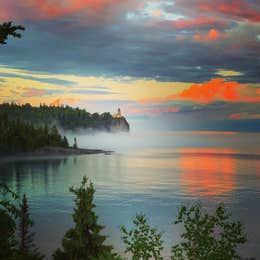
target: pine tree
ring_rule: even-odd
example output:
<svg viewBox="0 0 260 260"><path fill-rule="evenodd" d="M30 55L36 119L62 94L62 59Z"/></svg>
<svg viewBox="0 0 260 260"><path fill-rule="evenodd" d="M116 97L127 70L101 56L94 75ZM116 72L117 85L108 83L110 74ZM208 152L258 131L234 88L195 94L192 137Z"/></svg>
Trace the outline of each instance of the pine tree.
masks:
<svg viewBox="0 0 260 260"><path fill-rule="evenodd" d="M70 191L76 195L75 202L75 206L73 216L75 226L67 231L64 237L62 242L63 250L59 249L53 254L54 260L94 259L118 259L112 252L112 246L104 245L104 242L107 236L101 235L101 232L104 227L98 224L98 218L93 209L95 208L95 204L93 203L93 199L95 190L92 183L89 183L87 178L85 176L79 188L71 188Z"/></svg>
<svg viewBox="0 0 260 260"><path fill-rule="evenodd" d="M21 34L16 30L25 30L25 28L23 26L19 25L13 25L12 22L6 22L1 24L0 25L0 44L6 44L7 39L9 35L10 35L17 38L21 38Z"/></svg>
<svg viewBox="0 0 260 260"><path fill-rule="evenodd" d="M62 146L65 147L65 148L69 146L67 137L65 135L62 140Z"/></svg>
<svg viewBox="0 0 260 260"><path fill-rule="evenodd" d="M15 240L15 227L16 227L14 219L6 211L2 209L0 209L0 259L6 259L11 256L15 246L16 245Z"/></svg>
<svg viewBox="0 0 260 260"><path fill-rule="evenodd" d="M30 217L29 208L27 201L26 195L24 193L23 197L22 202L20 206L20 211L19 232L19 237L20 241L19 248L17 256L17 258L22 259L29 259L36 260L44 258L39 254L37 249L33 243L34 233L30 232L30 228L32 227L33 223Z"/></svg>
<svg viewBox="0 0 260 260"><path fill-rule="evenodd" d="M16 206L16 202L18 198L17 194L10 190L4 183L0 183L0 259L7 259L11 257L17 245L15 237L16 225L16 220L18 216L19 209Z"/></svg>

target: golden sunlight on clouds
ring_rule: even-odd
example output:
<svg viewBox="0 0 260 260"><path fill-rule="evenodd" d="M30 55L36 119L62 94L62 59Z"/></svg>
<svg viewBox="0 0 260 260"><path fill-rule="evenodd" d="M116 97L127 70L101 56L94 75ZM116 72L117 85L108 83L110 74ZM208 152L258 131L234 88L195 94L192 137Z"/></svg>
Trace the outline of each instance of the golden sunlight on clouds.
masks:
<svg viewBox="0 0 260 260"><path fill-rule="evenodd" d="M214 73L217 75L224 77L228 77L243 76L244 74L244 73L237 71L229 70L219 69Z"/></svg>
<svg viewBox="0 0 260 260"><path fill-rule="evenodd" d="M105 77L81 76L73 75L51 74L44 74L38 73L6 67L0 67L0 78L3 82L0 83L1 87L1 93L0 102L7 101L14 101L24 103L28 102L34 105L38 105L41 103L49 104L53 102L57 99L66 100L112 100L125 100L138 101L146 98L151 99L176 94L188 87L192 83L174 82L161 82L156 80L143 78L141 79L126 77L115 77L111 78Z"/></svg>

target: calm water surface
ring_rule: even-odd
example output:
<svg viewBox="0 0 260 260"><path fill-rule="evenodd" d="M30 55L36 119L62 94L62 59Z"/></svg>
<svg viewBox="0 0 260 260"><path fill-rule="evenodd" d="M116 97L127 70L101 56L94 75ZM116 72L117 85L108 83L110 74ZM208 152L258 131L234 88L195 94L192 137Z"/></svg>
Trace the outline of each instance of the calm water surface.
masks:
<svg viewBox="0 0 260 260"><path fill-rule="evenodd" d="M94 183L96 190L95 200L100 222L106 226L105 232L109 237L109 242L113 244L117 251L123 252L123 246L120 239L119 226L123 225L130 226L132 218L137 212L144 212L149 218L151 223L164 232L165 248L164 255L168 255L172 243L178 241L178 235L180 228L171 224L177 213L177 207L183 204L190 204L196 201L201 201L208 210L213 210L217 203L224 202L232 211L235 219L240 219L245 225L248 235L249 242L240 250L245 255L254 256L260 260L260 150L258 146L260 142L260 134L197 132L141 132L128 135L119 135L115 136L110 134L78 136L78 140L82 147L113 149L115 153L111 155L87 155L75 157L59 158L43 158L4 162L0 162L0 181L4 181L20 194L27 193L35 224L36 240L42 252L49 256L58 246L64 233L72 224L71 214L73 207L73 196L68 191L70 186L79 185L83 175L88 176Z"/></svg>

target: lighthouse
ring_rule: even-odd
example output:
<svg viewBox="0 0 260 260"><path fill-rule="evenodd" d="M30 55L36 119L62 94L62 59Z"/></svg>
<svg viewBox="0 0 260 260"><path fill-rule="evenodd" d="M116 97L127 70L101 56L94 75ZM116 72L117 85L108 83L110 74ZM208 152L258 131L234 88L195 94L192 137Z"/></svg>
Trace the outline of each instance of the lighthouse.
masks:
<svg viewBox="0 0 260 260"><path fill-rule="evenodd" d="M119 107L117 113L116 112L113 116L113 118L122 118L121 111Z"/></svg>

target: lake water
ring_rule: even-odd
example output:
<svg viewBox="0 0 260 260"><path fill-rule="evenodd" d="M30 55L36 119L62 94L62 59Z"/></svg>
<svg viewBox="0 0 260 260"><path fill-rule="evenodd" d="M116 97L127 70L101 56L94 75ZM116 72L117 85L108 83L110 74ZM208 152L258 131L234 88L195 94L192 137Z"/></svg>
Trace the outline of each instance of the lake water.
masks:
<svg viewBox="0 0 260 260"><path fill-rule="evenodd" d="M123 252L123 246L120 238L119 225L131 226L132 217L139 212L143 212L148 216L151 223L164 233L165 246L164 255L169 256L170 248L179 238L180 227L171 225L176 216L178 207L183 204L188 205L199 200L211 212L219 202L224 202L232 212L234 218L243 221L248 234L248 243L240 249L243 255L260 258L260 168L260 134L242 133L148 131L146 131L133 131L129 134L101 134L77 135L78 141L81 147L110 149L116 152L110 155L87 155L75 157L59 158L48 158L21 160L0 163L0 181L4 181L21 195L27 193L35 225L36 241L40 248L49 258L53 250L57 248L65 231L72 225L73 195L69 193L69 187L79 185L84 175L90 178L96 187L95 202L97 206L96 211L99 216L99 221L106 226L105 232L109 237L108 242L112 243L118 252Z"/></svg>

